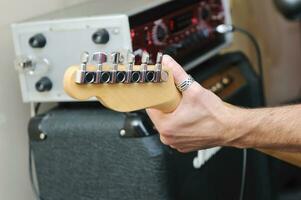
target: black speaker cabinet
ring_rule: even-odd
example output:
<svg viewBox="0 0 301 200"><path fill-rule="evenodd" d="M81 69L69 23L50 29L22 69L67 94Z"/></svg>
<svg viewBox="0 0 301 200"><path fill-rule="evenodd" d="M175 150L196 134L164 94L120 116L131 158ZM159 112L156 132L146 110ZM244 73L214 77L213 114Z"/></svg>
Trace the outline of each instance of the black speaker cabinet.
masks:
<svg viewBox="0 0 301 200"><path fill-rule="evenodd" d="M234 200L239 198L242 173L242 161L243 155L242 150L231 148L224 148L215 155L201 169L194 169L192 162L197 153L182 154L170 149L162 144L145 114L141 112L124 114L111 111L103 108L97 103L64 103L55 109L31 119L29 126L29 132L36 170L40 194L44 200L162 200ZM209 88L226 75L230 78L232 82L239 81L236 87L229 86L222 91L215 91L230 103L251 107L259 106L262 102L258 79L246 58L239 52L216 57L207 62L190 72L197 80ZM267 157L253 150L248 150L246 181L244 200L272 200ZM46 140L41 134L48 135Z"/></svg>

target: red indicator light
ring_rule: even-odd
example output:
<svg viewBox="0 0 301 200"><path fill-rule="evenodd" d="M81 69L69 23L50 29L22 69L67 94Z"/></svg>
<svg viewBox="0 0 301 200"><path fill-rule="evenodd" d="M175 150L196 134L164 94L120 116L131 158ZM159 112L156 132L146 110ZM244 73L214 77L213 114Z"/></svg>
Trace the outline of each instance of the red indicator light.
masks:
<svg viewBox="0 0 301 200"><path fill-rule="evenodd" d="M170 30L173 31L174 30L174 26L175 26L174 20L170 20L169 23Z"/></svg>
<svg viewBox="0 0 301 200"><path fill-rule="evenodd" d="M194 18L191 19L191 21L193 25L197 25L198 23L198 19L194 17Z"/></svg>
<svg viewBox="0 0 301 200"><path fill-rule="evenodd" d="M133 39L135 36L135 31L133 30L131 30L131 38Z"/></svg>

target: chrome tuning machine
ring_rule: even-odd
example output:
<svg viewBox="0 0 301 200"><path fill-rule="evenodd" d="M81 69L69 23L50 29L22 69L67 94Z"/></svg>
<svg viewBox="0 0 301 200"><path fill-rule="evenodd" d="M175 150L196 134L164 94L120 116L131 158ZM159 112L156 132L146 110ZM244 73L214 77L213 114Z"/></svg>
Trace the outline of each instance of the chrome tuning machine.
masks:
<svg viewBox="0 0 301 200"><path fill-rule="evenodd" d="M130 82L131 84L132 80L133 67L135 63L135 55L132 53L128 53L127 58L127 63L126 74L126 78L125 83L129 84Z"/></svg>
<svg viewBox="0 0 301 200"><path fill-rule="evenodd" d="M81 55L81 65L80 69L77 73L75 82L79 84L95 84L108 83L112 84L119 83L124 83L128 84L133 83L146 83L148 82L159 83L167 80L168 76L167 72L162 70L162 64L163 54L159 52L157 55L156 60L155 68L149 71L150 55L145 50L142 55L140 70L134 70L135 60L135 56L132 52L128 52L128 54L124 58L126 65L125 70L119 70L119 66L121 55L118 51L108 55L104 52L97 52L93 53L91 60L97 65L96 71L87 71L87 64L89 60L89 52L83 52ZM111 70L104 70L103 67L104 63L108 63L109 58L112 65Z"/></svg>
<svg viewBox="0 0 301 200"><path fill-rule="evenodd" d="M80 84L84 84L86 82L87 70L87 64L89 60L89 53L87 52L83 52L81 55L81 59L80 57L81 62L81 66L79 71L77 72L76 77L76 83Z"/></svg>
<svg viewBox="0 0 301 200"><path fill-rule="evenodd" d="M140 82L144 83L145 82L153 82L155 77L154 71L148 71L148 65L150 60L150 56L149 53L148 53L144 51L142 55L141 64L142 62L141 67L141 78Z"/></svg>
<svg viewBox="0 0 301 200"><path fill-rule="evenodd" d="M102 52L95 52L92 57L92 60L97 64L96 77L94 83L98 84L99 83L106 83L110 82L110 73L105 71L103 71L103 64L107 62L108 55L106 53Z"/></svg>
<svg viewBox="0 0 301 200"><path fill-rule="evenodd" d="M162 67L162 63L163 55L160 51L157 55L155 67L155 78L154 82L161 82Z"/></svg>
<svg viewBox="0 0 301 200"><path fill-rule="evenodd" d="M111 60L112 64L111 77L110 83L114 83L118 82L117 79L118 66L120 61L120 54L119 52L115 52L111 54Z"/></svg>

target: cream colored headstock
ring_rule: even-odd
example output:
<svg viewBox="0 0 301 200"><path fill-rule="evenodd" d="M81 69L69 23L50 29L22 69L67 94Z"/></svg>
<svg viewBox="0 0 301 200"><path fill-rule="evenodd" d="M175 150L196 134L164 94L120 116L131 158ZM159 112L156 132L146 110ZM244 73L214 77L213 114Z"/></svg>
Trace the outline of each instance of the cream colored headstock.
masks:
<svg viewBox="0 0 301 200"><path fill-rule="evenodd" d="M169 69L163 67L162 71L167 74L166 80L158 83L151 82L145 83L118 83L110 84L112 83L94 84L80 84L76 83L76 76L81 66L72 66L67 69L64 78L64 88L66 93L75 99L83 101L95 96L104 106L113 110L121 112L128 112L152 107L157 108L165 112L171 112L176 108L181 98L180 94L174 85L174 81L172 73ZM96 66L87 66L87 71L96 71ZM103 66L103 71L110 71L111 66ZM133 66L133 71L140 71L140 66ZM125 70L125 66L119 64L118 69L121 70ZM154 70L156 66L148 66L148 70Z"/></svg>

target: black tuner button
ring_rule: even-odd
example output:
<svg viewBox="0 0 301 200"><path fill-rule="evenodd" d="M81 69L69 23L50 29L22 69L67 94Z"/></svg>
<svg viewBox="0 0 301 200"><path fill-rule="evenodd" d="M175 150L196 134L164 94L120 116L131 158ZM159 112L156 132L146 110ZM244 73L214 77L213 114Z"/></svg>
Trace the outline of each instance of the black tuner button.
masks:
<svg viewBox="0 0 301 200"><path fill-rule="evenodd" d="M120 72L117 72L116 82L119 83L123 83L125 81L126 77L126 72L122 71L118 71Z"/></svg>
<svg viewBox="0 0 301 200"><path fill-rule="evenodd" d="M109 72L102 72L100 79L100 82L103 83L109 83L111 79L111 73Z"/></svg>
<svg viewBox="0 0 301 200"><path fill-rule="evenodd" d="M149 82L153 82L155 79L155 72L153 71L148 71L146 74L146 81Z"/></svg>
<svg viewBox="0 0 301 200"><path fill-rule="evenodd" d="M37 91L40 92L46 92L51 90L53 85L51 80L47 77L42 77L35 85Z"/></svg>
<svg viewBox="0 0 301 200"><path fill-rule="evenodd" d="M43 34L39 33L40 34L37 34L33 36L29 39L29 45L33 48L41 48L45 47L47 42L46 38Z"/></svg>
<svg viewBox="0 0 301 200"><path fill-rule="evenodd" d="M156 34L157 34L157 39L160 41L164 41L164 40L167 36L167 32L166 31L162 26L158 26Z"/></svg>
<svg viewBox="0 0 301 200"><path fill-rule="evenodd" d="M139 71L134 71L132 74L132 82L137 83L140 81L141 77L141 75Z"/></svg>
<svg viewBox="0 0 301 200"><path fill-rule="evenodd" d="M110 38L109 32L105 29L99 29L99 30L95 32L92 36L92 39L95 44L104 44L108 43L108 42Z"/></svg>
<svg viewBox="0 0 301 200"><path fill-rule="evenodd" d="M95 79L96 76L94 72L86 72L85 75L85 83L92 83L96 80Z"/></svg>

